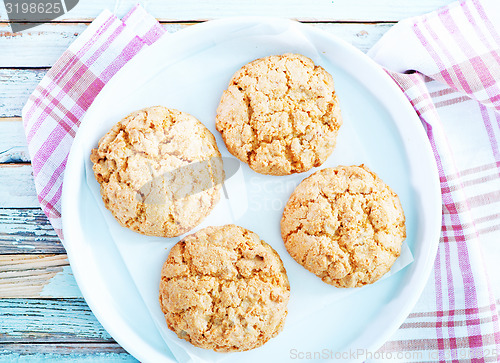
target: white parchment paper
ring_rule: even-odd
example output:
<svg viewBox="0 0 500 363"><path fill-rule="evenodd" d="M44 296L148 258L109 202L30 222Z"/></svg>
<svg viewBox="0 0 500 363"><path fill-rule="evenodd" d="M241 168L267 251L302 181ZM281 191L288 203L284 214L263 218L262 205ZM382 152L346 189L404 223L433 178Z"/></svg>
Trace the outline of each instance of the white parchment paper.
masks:
<svg viewBox="0 0 500 363"><path fill-rule="evenodd" d="M146 80L137 80L131 75L131 87L135 87L135 98L121 101L124 105L120 113L122 118L133 110L158 104L179 109L192 114L205 124L216 137L222 157L231 157L215 128L215 111L221 95L233 73L246 63L262 56L292 52L304 54L329 71L335 77L342 77L341 72L323 63L320 51L293 25L286 29L273 29L272 25L268 23L244 28L225 37L223 41L189 47L176 60L159 68L157 76ZM281 177L261 175L250 170L247 165L242 164L237 173L225 182L227 197L221 191L221 200L209 216L191 233L207 226L233 223L254 231L280 254L288 274L291 287L291 297L285 331L296 330L297 334L304 334L304 339L312 339L307 332L301 331L301 323L311 315L341 299L346 299L360 289L339 289L324 283L293 260L286 251L280 233L280 225L283 209L291 193L298 184L318 168L302 174ZM100 195L100 190L92 171L92 164L87 157L86 168L87 182L100 209L114 241L158 329L168 346L179 361L201 361L212 362L233 361L238 358L250 358L256 355L278 349L284 344L279 335L260 348L247 352L223 354L197 348L179 338L167 328L158 300L161 268L171 247L184 236L169 239L144 236L122 227L105 208ZM342 165L366 164L370 167L377 164L358 136L361 131L351 119L357 116L353 106L342 109L344 122L339 134L337 146L332 155L320 168ZM108 118L105 123L96 124L94 135L84 142L89 153L99 140L120 118ZM389 278L413 261L411 252L405 242L400 256L389 273L383 278ZM346 82L343 91L337 87L342 108L342 92L354 92Z"/></svg>

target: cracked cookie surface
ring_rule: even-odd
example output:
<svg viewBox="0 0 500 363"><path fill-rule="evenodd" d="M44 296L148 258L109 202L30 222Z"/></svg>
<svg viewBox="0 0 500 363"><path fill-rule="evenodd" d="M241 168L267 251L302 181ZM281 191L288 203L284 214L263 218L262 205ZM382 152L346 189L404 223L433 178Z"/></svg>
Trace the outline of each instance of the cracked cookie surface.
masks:
<svg viewBox="0 0 500 363"><path fill-rule="evenodd" d="M297 262L329 284L339 287L357 287L372 283L388 272L400 253L402 243L406 237L405 217L399 198L379 177L365 166L342 166L320 170L301 182L290 197L285 207L281 223L281 234L287 250Z"/></svg>
<svg viewBox="0 0 500 363"><path fill-rule="evenodd" d="M235 225L227 225L219 227L208 227L188 236L173 246L162 269L159 301L168 326L179 338L184 339L196 346L221 352L242 351L258 347L277 335L283 328L286 316L290 288L285 269L277 252L253 232Z"/></svg>
<svg viewBox="0 0 500 363"><path fill-rule="evenodd" d="M306 171L323 163L333 151L342 121L332 76L320 66L316 66L311 59L301 55L288 53L258 59L245 65L233 75L228 87L224 92L217 110L216 125L229 151L255 171L262 174L285 175Z"/></svg>
<svg viewBox="0 0 500 363"><path fill-rule="evenodd" d="M101 186L101 194L104 204L121 225L143 234L156 236L171 237L181 235L199 224L210 212L219 200L219 189L224 177L221 156L214 137L202 123L192 116L186 113L160 106L156 106L133 112L116 124L99 142L98 148L92 150L91 157L95 177Z"/></svg>

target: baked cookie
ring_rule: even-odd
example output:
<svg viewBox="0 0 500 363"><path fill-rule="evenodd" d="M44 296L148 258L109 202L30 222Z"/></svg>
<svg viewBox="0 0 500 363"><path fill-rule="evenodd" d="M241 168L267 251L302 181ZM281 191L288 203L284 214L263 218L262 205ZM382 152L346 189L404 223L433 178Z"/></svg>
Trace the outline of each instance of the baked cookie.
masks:
<svg viewBox="0 0 500 363"><path fill-rule="evenodd" d="M405 218L398 196L374 173L365 166L342 166L320 170L304 180L299 184L287 202L281 222L281 234L287 250L297 262L329 284L339 287L357 287L375 282L388 271L399 256L402 243L406 237Z"/></svg>
<svg viewBox="0 0 500 363"><path fill-rule="evenodd" d="M285 54L265 57L247 64L234 74L227 89L223 94L217 110L216 127L221 134L229 152L247 164L255 171L262 174L281 175L303 172L322 164L332 152L335 146L337 134L342 123L341 116L332 76L320 66L316 66L310 58L297 54Z"/></svg>
<svg viewBox="0 0 500 363"><path fill-rule="evenodd" d="M220 185L224 178L221 156L214 137L204 125L189 114L160 106L156 106L133 112L115 125L100 141L97 149L92 150L91 159L95 176L101 187L101 193L104 203L121 225L143 234L155 236L172 237L185 233L200 223L210 212L219 200Z"/></svg>
<svg viewBox="0 0 500 363"><path fill-rule="evenodd" d="M286 316L290 288L285 269L277 252L253 232L235 225L226 225L219 227L208 227L188 236L173 246L162 269L159 300L169 328L181 338L186 340L198 347L223 352L242 351L259 347L278 334L283 328Z"/></svg>

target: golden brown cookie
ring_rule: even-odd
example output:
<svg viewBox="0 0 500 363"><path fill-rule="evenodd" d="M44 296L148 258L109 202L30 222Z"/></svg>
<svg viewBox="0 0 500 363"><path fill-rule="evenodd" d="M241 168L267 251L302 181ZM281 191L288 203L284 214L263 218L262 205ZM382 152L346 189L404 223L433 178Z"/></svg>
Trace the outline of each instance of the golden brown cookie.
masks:
<svg viewBox="0 0 500 363"><path fill-rule="evenodd" d="M287 250L297 262L329 284L339 287L357 287L375 282L388 271L399 256L402 243L406 237L405 219L403 210L398 197L379 177L365 166L342 166L320 170L301 182L292 194L285 208L281 222L281 234Z"/></svg>
<svg viewBox="0 0 500 363"><path fill-rule="evenodd" d="M342 121L332 76L320 66L316 66L310 58L297 54L272 55L247 64L234 74L227 89L223 94L217 110L216 127L221 134L229 152L247 164L257 173L276 175L284 175L306 171L323 163L333 151Z"/></svg>
<svg viewBox="0 0 500 363"><path fill-rule="evenodd" d="M285 269L277 252L253 232L235 225L227 225L220 227L208 227L188 236L173 246L162 269L160 288L160 304L168 325L179 337L188 341L195 346L220 352L243 351L258 347L277 335L283 328L286 316L290 288Z"/></svg>
<svg viewBox="0 0 500 363"><path fill-rule="evenodd" d="M185 233L200 223L210 212L218 201L220 186L224 177L221 158L213 135L204 125L192 116L186 113L160 106L156 106L133 112L115 125L100 141L97 149L92 150L91 159L95 176L101 187L101 193L104 203L121 225L143 234L156 236L171 237Z"/></svg>

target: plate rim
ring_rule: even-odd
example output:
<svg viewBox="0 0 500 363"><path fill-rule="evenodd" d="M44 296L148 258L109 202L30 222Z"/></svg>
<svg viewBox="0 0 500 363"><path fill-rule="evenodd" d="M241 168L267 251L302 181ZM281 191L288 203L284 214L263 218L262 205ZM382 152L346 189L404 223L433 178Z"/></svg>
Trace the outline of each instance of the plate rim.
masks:
<svg viewBox="0 0 500 363"><path fill-rule="evenodd" d="M253 23L269 23L276 26L291 24L299 27L301 31L316 33L338 44L358 57L370 67L369 71L384 79L384 83L389 87L407 113L414 115L407 122L415 123L419 139L426 141L422 155L425 159L434 180L430 193L434 204L432 212L433 216L425 219L427 228L424 235L434 243L428 242L427 258L418 264L412 264L412 269L420 267L419 279L415 278L416 272L412 273L410 277L413 292L403 305L393 322L386 322L386 328L383 333L375 337L366 349L374 352L394 333L409 314L417 302L423 291L431 273L437 251L441 226L441 193L437 165L429 141L419 118L407 98L391 77L373 60L360 50L339 37L311 25L285 18L262 16L236 16L206 21L164 36L170 37L188 36L193 32L207 31L212 27L236 26L242 22ZM75 261L74 252L66 234L64 244L75 279L90 309L102 325L108 332L121 346L135 357L144 361L153 361L168 359L143 338L137 334L125 323L117 324L115 319L112 324L109 317L104 314L102 307L95 303L89 290L80 265L70 262ZM70 218L71 214L71 198L76 196L74 185L68 182L79 166L85 168L83 161L77 162L79 156L74 146L78 144L82 134L78 129L70 151L64 176L61 200L63 232L74 229L75 220ZM152 51L162 43L156 42L141 52L122 67L104 87L110 87L117 78L117 74L126 72L127 68L131 67L147 53ZM82 125L95 102L105 93L101 90L81 121ZM347 347L355 346L367 338L362 334ZM124 339L124 332L135 339ZM394 122L399 127L400 123Z"/></svg>

